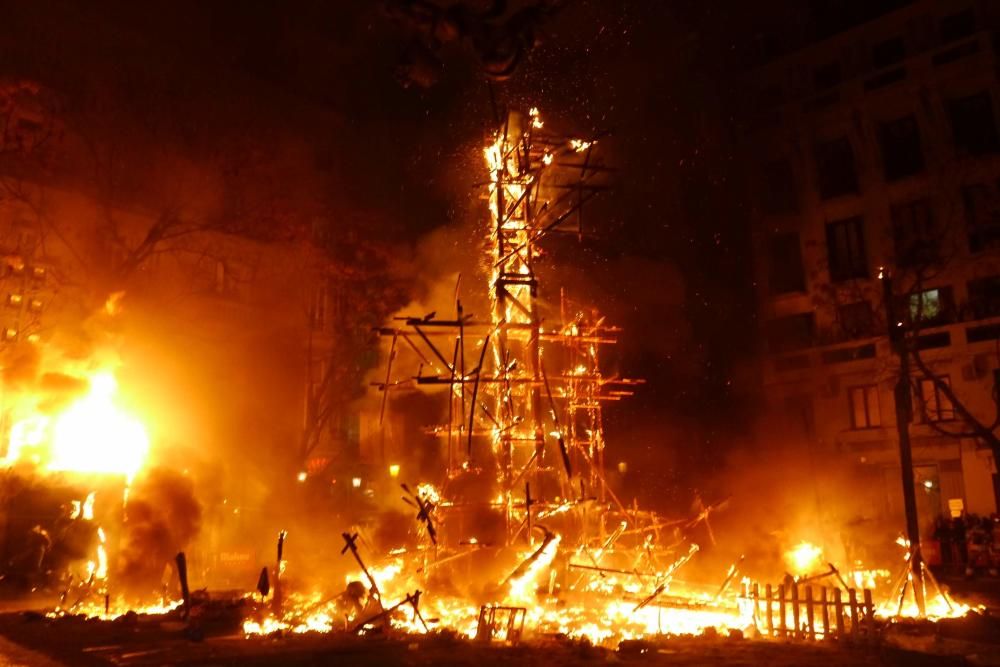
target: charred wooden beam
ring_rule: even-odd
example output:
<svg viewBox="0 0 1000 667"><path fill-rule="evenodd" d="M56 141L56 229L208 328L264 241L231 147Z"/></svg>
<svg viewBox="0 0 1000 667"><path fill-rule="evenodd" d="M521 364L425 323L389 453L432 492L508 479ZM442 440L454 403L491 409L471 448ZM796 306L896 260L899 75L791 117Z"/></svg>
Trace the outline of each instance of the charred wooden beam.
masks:
<svg viewBox="0 0 1000 667"><path fill-rule="evenodd" d="M340 550L343 556L349 549L371 585L371 590L377 600L381 601L381 595L376 581L369 571L360 555L357 545L358 533L349 533L345 532L341 534L345 542L345 546Z"/></svg>
<svg viewBox="0 0 1000 667"><path fill-rule="evenodd" d="M515 570L503 581L501 585L506 586L511 581L525 574L533 563L539 559L544 551L557 536L556 534L551 532L542 526L536 526L546 532L541 544L528 558L521 562Z"/></svg>
<svg viewBox="0 0 1000 667"><path fill-rule="evenodd" d="M182 616L184 620L190 619L190 591L189 587L187 566L185 552L180 552L175 556L175 561L180 584L183 604L183 609Z"/></svg>
<svg viewBox="0 0 1000 667"><path fill-rule="evenodd" d="M274 590L274 596L272 602L275 614L281 615L283 601L281 583L281 571L282 567L284 543L287 536L287 531L281 530L278 535L276 554L277 556L273 590Z"/></svg>

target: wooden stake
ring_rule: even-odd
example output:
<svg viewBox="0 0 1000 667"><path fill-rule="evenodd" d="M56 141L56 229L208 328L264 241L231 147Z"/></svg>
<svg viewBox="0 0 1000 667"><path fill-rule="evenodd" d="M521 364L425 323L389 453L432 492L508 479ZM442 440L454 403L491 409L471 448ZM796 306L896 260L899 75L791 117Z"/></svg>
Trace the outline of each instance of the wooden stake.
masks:
<svg viewBox="0 0 1000 667"><path fill-rule="evenodd" d="M187 572L186 556L183 552L179 552L175 559L180 583L183 602L183 617L186 621L190 615L190 596Z"/></svg>
<svg viewBox="0 0 1000 667"><path fill-rule="evenodd" d="M798 585L793 582L791 589L791 596L793 620L794 625L793 632L793 638L801 638L800 613L800 609L798 591Z"/></svg>
<svg viewBox="0 0 1000 667"><path fill-rule="evenodd" d="M848 590L851 616L851 634L856 636L859 631L859 617L856 590L852 588Z"/></svg>
<svg viewBox="0 0 1000 667"><path fill-rule="evenodd" d="M814 616L813 597L812 586L805 586L805 593L806 614L807 624L807 638L811 641L815 641L815 629Z"/></svg>
<svg viewBox="0 0 1000 667"><path fill-rule="evenodd" d="M765 591L765 595L766 601L765 605L766 609L766 620L768 636L773 637L774 635L774 627L772 609L772 589L771 584L766 584Z"/></svg>
<svg viewBox="0 0 1000 667"><path fill-rule="evenodd" d="M786 605L785 590L784 583L778 586L779 620L780 635L783 639L787 637Z"/></svg>
<svg viewBox="0 0 1000 667"><path fill-rule="evenodd" d="M834 590L834 595L835 615L837 630L837 637L843 639L845 636L845 624L844 609L842 599L842 592L839 588Z"/></svg>
<svg viewBox="0 0 1000 667"><path fill-rule="evenodd" d="M821 587L820 590L821 618L821 624L824 640L830 640L830 623L827 591L827 587Z"/></svg>
<svg viewBox="0 0 1000 667"><path fill-rule="evenodd" d="M869 589L864 589L863 592L864 605L865 627L866 632L870 637L874 637L874 607L872 597L872 591Z"/></svg>

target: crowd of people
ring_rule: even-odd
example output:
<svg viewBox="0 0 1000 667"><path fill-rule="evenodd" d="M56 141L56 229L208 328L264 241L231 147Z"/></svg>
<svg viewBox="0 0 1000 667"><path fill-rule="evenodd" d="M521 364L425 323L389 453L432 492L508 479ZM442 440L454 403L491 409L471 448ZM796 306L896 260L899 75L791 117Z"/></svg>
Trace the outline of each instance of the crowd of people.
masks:
<svg viewBox="0 0 1000 667"><path fill-rule="evenodd" d="M976 515L963 514L958 517L938 517L931 537L936 541L939 548L937 558L928 558L930 565L941 565L947 572L963 572L967 575L982 574L997 575L1000 570L1000 516L995 514L988 517Z"/></svg>

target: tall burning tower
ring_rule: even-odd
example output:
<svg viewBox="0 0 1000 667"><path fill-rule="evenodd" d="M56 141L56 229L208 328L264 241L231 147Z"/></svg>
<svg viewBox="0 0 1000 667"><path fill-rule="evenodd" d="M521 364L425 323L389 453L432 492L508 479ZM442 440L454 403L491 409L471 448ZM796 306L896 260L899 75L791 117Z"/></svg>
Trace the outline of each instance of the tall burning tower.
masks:
<svg viewBox="0 0 1000 667"><path fill-rule="evenodd" d="M618 331L593 314L575 311L561 295L559 313L542 313L538 270L544 239L553 234L583 235L583 206L605 189L607 172L594 151L596 141L557 136L547 131L535 108L527 114L512 112L494 133L484 151L487 169L488 235L484 257L491 305L490 319L466 315L460 300L456 298L454 319L403 316L395 319L401 324L379 330L392 339L389 366L382 388L387 393L408 380L392 381L392 365L401 341L423 362L415 384L448 386L448 422L435 431L446 439L448 480L473 471L495 473L500 493L489 502L504 513L508 543L530 534L533 517L580 508L590 501L605 503L609 497L623 510L605 483L602 404L629 394L627 387L636 381L604 376L600 363L600 347L615 343ZM559 323L547 324L558 315Z"/></svg>

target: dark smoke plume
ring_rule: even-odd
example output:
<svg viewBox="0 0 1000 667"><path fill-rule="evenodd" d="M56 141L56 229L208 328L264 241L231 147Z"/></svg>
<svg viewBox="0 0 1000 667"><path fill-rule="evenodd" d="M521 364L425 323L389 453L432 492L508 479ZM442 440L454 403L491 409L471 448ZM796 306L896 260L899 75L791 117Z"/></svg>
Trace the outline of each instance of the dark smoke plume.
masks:
<svg viewBox="0 0 1000 667"><path fill-rule="evenodd" d="M166 565L172 560L178 551L182 551L199 532L202 516L202 508L195 496L193 482L174 470L158 467L138 478L130 490L126 511L120 558L120 571L118 580L126 592L137 597L150 594L158 588Z"/></svg>

